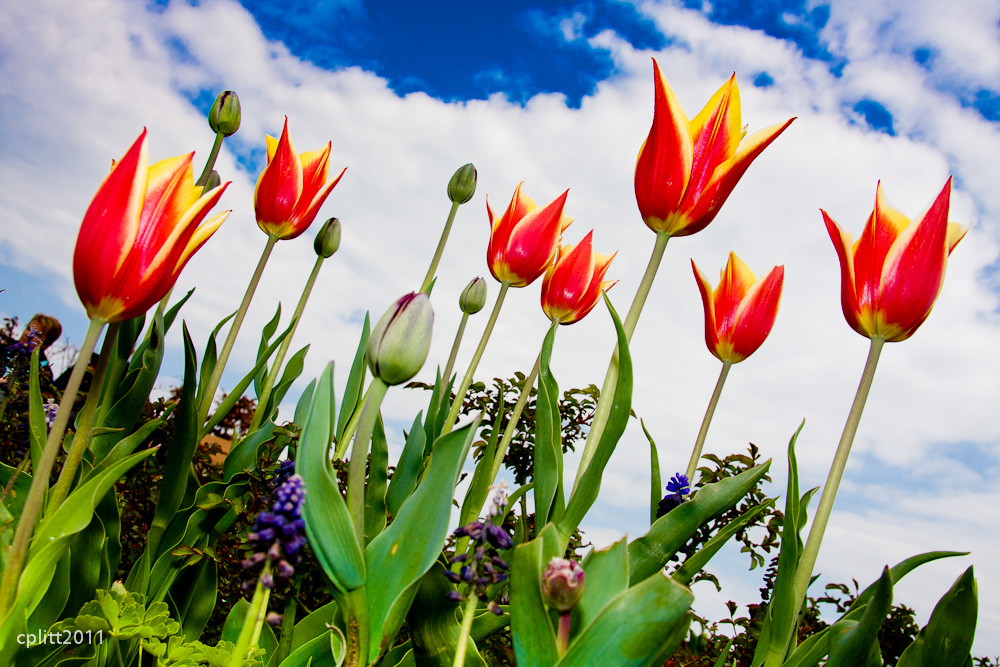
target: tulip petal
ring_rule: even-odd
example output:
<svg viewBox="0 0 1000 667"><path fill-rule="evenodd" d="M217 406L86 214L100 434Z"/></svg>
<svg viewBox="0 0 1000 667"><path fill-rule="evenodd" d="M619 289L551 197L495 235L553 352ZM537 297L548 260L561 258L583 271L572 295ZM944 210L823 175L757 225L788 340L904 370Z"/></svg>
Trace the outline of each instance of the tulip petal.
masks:
<svg viewBox="0 0 1000 667"><path fill-rule="evenodd" d="M650 131L639 152L635 173L635 193L640 212L647 225L657 229L677 211L688 187L693 159L693 150L689 121L654 58L654 85L655 89L654 116Z"/></svg>
<svg viewBox="0 0 1000 667"><path fill-rule="evenodd" d="M890 341L898 341L910 337L928 315L943 285L945 269L949 248L949 227L947 219L949 207L951 179L950 178L929 209L909 226L904 229L890 249L882 269L878 308L880 329L877 333Z"/></svg>
<svg viewBox="0 0 1000 667"><path fill-rule="evenodd" d="M719 341L717 333L716 317L715 310L712 286L698 268L692 258L691 263L694 275L700 291L703 303L705 326L705 335L706 345L713 355L719 357Z"/></svg>
<svg viewBox="0 0 1000 667"><path fill-rule="evenodd" d="M255 191L255 212L258 223L265 232L273 233L268 224L282 225L291 219L297 203L303 191L303 169L288 132L288 124L286 116L284 127L273 155L257 180Z"/></svg>
<svg viewBox="0 0 1000 667"><path fill-rule="evenodd" d="M883 193L879 182L877 189L875 207L865 226L861 236L854 246L855 293L858 297L860 311L878 310L883 268L888 253L893 244L910 222L908 218L889 204Z"/></svg>
<svg viewBox="0 0 1000 667"><path fill-rule="evenodd" d="M713 297L717 331L720 339L727 339L731 337L736 321L737 311L745 296L756 281L756 277L748 265L732 251L726 265L721 273L720 282L714 293Z"/></svg>
<svg viewBox="0 0 1000 667"><path fill-rule="evenodd" d="M853 329L862 335L867 336L871 335L868 330L861 322L861 315L855 285L853 246L853 240L850 233L844 231L825 211L820 209L829 235L835 247L841 267L841 295L842 309L846 320Z"/></svg>
<svg viewBox="0 0 1000 667"><path fill-rule="evenodd" d="M728 162L736 152L741 138L739 93L734 74L713 96L705 107L691 122L690 131L693 143L693 160L690 179L684 197L685 201L694 201L699 197L705 185L712 177L719 166Z"/></svg>
<svg viewBox="0 0 1000 667"><path fill-rule="evenodd" d="M783 285L784 266L777 266L761 279L753 284L739 305L735 318L735 325L731 336L733 353L735 357L732 361L739 361L749 356L758 349L772 330L779 307Z"/></svg>
<svg viewBox="0 0 1000 667"><path fill-rule="evenodd" d="M970 228L970 225L962 225L957 223L949 222L948 225L948 251L949 256L959 242L963 239Z"/></svg>
<svg viewBox="0 0 1000 667"><path fill-rule="evenodd" d="M533 204L529 198L521 196L519 187L508 211L494 226L496 231L490 242L488 256L491 272L499 280L506 280L516 287L525 286L544 274L555 257L565 221L563 212L568 190L545 206L528 211L519 220L516 216L518 212L526 210L528 205Z"/></svg>

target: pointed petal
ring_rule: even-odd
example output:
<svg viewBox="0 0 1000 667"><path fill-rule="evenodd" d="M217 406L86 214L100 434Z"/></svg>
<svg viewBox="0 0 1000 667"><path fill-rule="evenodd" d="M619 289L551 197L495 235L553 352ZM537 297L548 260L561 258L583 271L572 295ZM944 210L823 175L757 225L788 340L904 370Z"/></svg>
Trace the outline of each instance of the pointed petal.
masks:
<svg viewBox="0 0 1000 667"><path fill-rule="evenodd" d="M346 171L345 167L335 178L321 187L309 201L301 199L292 216L279 235L283 239L293 239L305 232L313 222L318 214L320 208Z"/></svg>
<svg viewBox="0 0 1000 667"><path fill-rule="evenodd" d="M949 255L964 237L971 227L970 225L962 225L957 223L949 222L948 225L948 251Z"/></svg>
<svg viewBox="0 0 1000 667"><path fill-rule="evenodd" d="M888 340L902 340L909 337L928 315L942 287L948 253L949 231L947 218L949 209L951 180L950 178L929 209L902 232L888 252L881 275L881 293L877 307L888 330L877 332Z"/></svg>
<svg viewBox="0 0 1000 667"><path fill-rule="evenodd" d="M853 329L864 336L871 337L874 330L866 329L861 323L861 316L855 286L853 247L853 241L851 235L844 231L840 227L825 211L821 210L827 230L837 253L841 268L842 280L841 299L843 312L846 320Z"/></svg>
<svg viewBox="0 0 1000 667"><path fill-rule="evenodd" d="M737 310L747 293L755 283L756 277L748 265L732 251L720 276L720 282L713 295L714 309L720 340L729 338L734 327Z"/></svg>
<svg viewBox="0 0 1000 667"><path fill-rule="evenodd" d="M706 345L713 355L719 357L719 340L717 331L716 319L712 286L700 271L692 258L691 263L694 275L700 291L703 303L705 326L705 335Z"/></svg>
<svg viewBox="0 0 1000 667"><path fill-rule="evenodd" d="M326 146L316 150L305 152L300 155L303 172L303 193L300 199L312 200L319 191L326 183L328 171L328 165L332 142L329 142Z"/></svg>
<svg viewBox="0 0 1000 667"><path fill-rule="evenodd" d="M693 158L693 151L689 121L654 58L654 80L655 92L654 117L650 131L639 152L634 179L636 198L640 213L647 225L656 230L678 209L688 185Z"/></svg>
<svg viewBox="0 0 1000 667"><path fill-rule="evenodd" d="M264 231L270 233L269 225L281 225L290 219L303 189L303 175L302 164L294 150L288 131L286 118L284 127L273 156L264 169L258 179L255 191L255 212L258 223Z"/></svg>
<svg viewBox="0 0 1000 667"><path fill-rule="evenodd" d="M910 223L909 219L889 204L879 183L877 190L875 207L860 237L854 247L855 292L858 296L859 306L863 311L869 308L873 311L879 310L879 298L883 267L888 252L900 234Z"/></svg>
<svg viewBox="0 0 1000 667"><path fill-rule="evenodd" d="M710 181L718 167L730 161L736 153L742 134L740 122L740 108L739 93L734 74L729 81L720 88L706 106L691 123L691 133L693 144L693 161L691 175L684 197L686 201L696 201L706 184Z"/></svg>
<svg viewBox="0 0 1000 667"><path fill-rule="evenodd" d="M758 349L770 333L773 327L780 303L784 274L784 266L776 266L760 280L754 283L739 306L736 316L736 322L731 337L734 362L745 359Z"/></svg>
<svg viewBox="0 0 1000 667"><path fill-rule="evenodd" d="M544 273L553 260L557 251L563 217L563 211L568 194L568 190L545 206L530 211L514 224L502 253L501 262L506 268L502 271L513 286L524 286L532 282Z"/></svg>
<svg viewBox="0 0 1000 667"><path fill-rule="evenodd" d="M570 319L589 287L594 274L594 257L591 231L575 246L560 246L556 260L546 272L542 288L542 308L549 318L571 321Z"/></svg>

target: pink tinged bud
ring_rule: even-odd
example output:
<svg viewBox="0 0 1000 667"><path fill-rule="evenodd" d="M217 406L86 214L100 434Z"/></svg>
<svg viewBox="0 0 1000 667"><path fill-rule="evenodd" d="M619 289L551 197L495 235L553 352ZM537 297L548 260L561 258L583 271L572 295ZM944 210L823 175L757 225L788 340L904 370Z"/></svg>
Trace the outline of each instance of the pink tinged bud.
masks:
<svg viewBox="0 0 1000 667"><path fill-rule="evenodd" d="M585 574L580 564L573 560L555 557L547 565L542 575L541 588L544 601L550 608L560 612L567 612L574 608L579 602L583 594Z"/></svg>
<svg viewBox="0 0 1000 667"><path fill-rule="evenodd" d="M411 292L401 298L388 309L372 330L367 346L367 355L369 366L373 373L388 385L396 385L408 381L419 372L429 352L433 322L433 311L426 293L415 294Z"/></svg>

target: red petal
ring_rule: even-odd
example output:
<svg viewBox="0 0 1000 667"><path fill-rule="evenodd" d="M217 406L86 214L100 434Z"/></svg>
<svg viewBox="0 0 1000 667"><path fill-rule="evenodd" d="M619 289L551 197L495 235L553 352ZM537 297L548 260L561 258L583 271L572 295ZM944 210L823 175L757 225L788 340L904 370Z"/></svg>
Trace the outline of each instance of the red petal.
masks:
<svg viewBox="0 0 1000 667"><path fill-rule="evenodd" d="M869 337L873 334L861 325L861 316L855 286L853 246L851 235L843 231L839 226L825 211L821 209L827 230L834 245L840 262L842 277L841 299L843 312L846 320L853 329L864 336Z"/></svg>
<svg viewBox="0 0 1000 667"><path fill-rule="evenodd" d="M741 303L736 316L736 325L732 333L732 346L734 354L740 358L734 361L743 360L757 350L772 330L779 307L783 284L784 266L776 266L767 275L752 286Z"/></svg>

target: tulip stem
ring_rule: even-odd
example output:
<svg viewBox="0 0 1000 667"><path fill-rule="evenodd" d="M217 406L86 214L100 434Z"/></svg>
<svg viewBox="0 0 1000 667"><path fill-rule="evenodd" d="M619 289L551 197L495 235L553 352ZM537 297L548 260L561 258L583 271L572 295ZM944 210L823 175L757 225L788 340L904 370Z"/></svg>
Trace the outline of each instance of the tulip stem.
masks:
<svg viewBox="0 0 1000 667"><path fill-rule="evenodd" d="M575 492L594 454L608 420L619 373L619 352L616 344L600 394L591 426L578 468L573 490ZM668 232L658 231L656 237L654 247L646 269L623 325L626 341L630 341L659 267L670 235Z"/></svg>
<svg viewBox="0 0 1000 667"><path fill-rule="evenodd" d="M853 442L873 379L880 353L886 339L873 336L869 353L859 386L847 419L810 531L808 538L795 574L795 593L798 604L796 608L800 607L805 598L807 590L817 558L825 530L830 517L839 485L844 472Z"/></svg>
<svg viewBox="0 0 1000 667"><path fill-rule="evenodd" d="M447 363L441 378L444 387L448 386L460 346L470 313L464 312L459 325ZM439 405L444 399L443 390L439 400Z"/></svg>
<svg viewBox="0 0 1000 667"><path fill-rule="evenodd" d="M569 611L559 612L559 620L557 638L557 651L560 658L565 654L568 647L572 622L571 614Z"/></svg>
<svg viewBox="0 0 1000 667"><path fill-rule="evenodd" d="M541 350L528 376L525 380L518 399L514 407L493 460L489 485L492 485L500 471L506 452L513 438L520 417L528 401L532 389L540 368Z"/></svg>
<svg viewBox="0 0 1000 667"><path fill-rule="evenodd" d="M5 620L9 613L14 612L14 604L23 563L49 481L52 469L59 452L77 394L90 361L92 353L105 322L92 318L78 353L77 359L61 400L58 410L47 439L37 470L33 470L32 480L7 557L0 592L0 621Z"/></svg>
<svg viewBox="0 0 1000 667"><path fill-rule="evenodd" d="M705 414L685 473L689 483L693 488L694 484L693 477L697 469L697 464L700 458L710 425L729 371L733 362L725 359L717 382Z"/></svg>
<svg viewBox="0 0 1000 667"><path fill-rule="evenodd" d="M369 394L362 410L349 461L347 490L348 506L354 522L355 531L360 545L365 545L364 525L365 495L365 474L368 455L368 447L379 413L379 409L388 387L382 379L375 376L369 388Z"/></svg>
<svg viewBox="0 0 1000 667"><path fill-rule="evenodd" d="M251 433L259 427L263 419L267 417L266 412L274 412L268 409L268 403L283 362L298 326L321 267L326 258L319 254L304 288L292 318L291 329L280 345L264 384L253 416L247 434Z"/></svg>
<svg viewBox="0 0 1000 667"><path fill-rule="evenodd" d="M457 202L453 202L433 258L418 293L422 293L428 291L432 283L446 244L458 209L460 204Z"/></svg>
<svg viewBox="0 0 1000 667"><path fill-rule="evenodd" d="M250 652L256 647L266 614L271 590L263 585L262 581L265 576L270 576L271 566L268 560L256 585L253 597L244 618L240 633L228 663L229 667L243 667Z"/></svg>
<svg viewBox="0 0 1000 667"><path fill-rule="evenodd" d="M497 319L506 294L510 286L510 282L503 280L495 304L480 341L461 384L456 393L455 398L441 432L442 435L449 433L456 423L463 404L465 395L472 381L474 373L482 356Z"/></svg>
<svg viewBox="0 0 1000 667"><path fill-rule="evenodd" d="M225 136L222 132L217 132L214 143L202 173L196 183L196 186L206 186L217 159L219 153Z"/></svg>
<svg viewBox="0 0 1000 667"><path fill-rule="evenodd" d="M468 642L470 635L475 612L478 605L478 598L474 591L468 591L468 598L463 613L463 620L454 658L453 667L464 667Z"/></svg>
<svg viewBox="0 0 1000 667"><path fill-rule="evenodd" d="M197 423L200 428L205 423L225 367L239 331L270 254L279 237L269 234L266 245L234 319L230 326L228 334L206 387L199 407Z"/></svg>
<svg viewBox="0 0 1000 667"><path fill-rule="evenodd" d="M50 495L46 508L46 513L50 513L58 509L67 497L78 467L87 448L90 438L90 431L98 404L109 360L113 353L121 322L114 322L109 325L86 399L78 417L76 432L57 482ZM109 395L106 400L113 401L114 395Z"/></svg>

